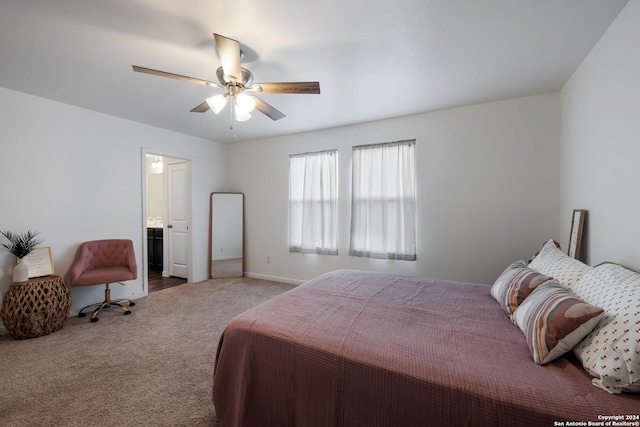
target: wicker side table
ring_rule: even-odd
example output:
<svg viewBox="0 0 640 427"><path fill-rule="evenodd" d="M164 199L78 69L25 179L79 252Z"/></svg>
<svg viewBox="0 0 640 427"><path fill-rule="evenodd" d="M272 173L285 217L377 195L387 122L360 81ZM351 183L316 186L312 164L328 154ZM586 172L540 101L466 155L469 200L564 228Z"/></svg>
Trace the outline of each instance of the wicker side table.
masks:
<svg viewBox="0 0 640 427"><path fill-rule="evenodd" d="M2 304L2 319L5 327L11 336L19 339L34 338L52 333L62 328L68 319L71 305L70 290L61 278L55 274L31 279L26 282L12 283L5 295Z"/></svg>

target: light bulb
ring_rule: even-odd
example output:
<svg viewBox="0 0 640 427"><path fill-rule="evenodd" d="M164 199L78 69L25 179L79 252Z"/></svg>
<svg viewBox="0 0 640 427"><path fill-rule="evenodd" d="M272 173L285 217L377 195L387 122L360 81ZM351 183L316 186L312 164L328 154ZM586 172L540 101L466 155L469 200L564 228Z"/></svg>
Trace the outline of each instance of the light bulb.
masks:
<svg viewBox="0 0 640 427"><path fill-rule="evenodd" d="M247 113L249 113L254 110L256 104L254 98L244 93L239 93L236 97L236 103L237 109Z"/></svg>
<svg viewBox="0 0 640 427"><path fill-rule="evenodd" d="M223 109L227 102L229 94L220 94L206 99L206 101L209 106L214 113L217 114Z"/></svg>
<svg viewBox="0 0 640 427"><path fill-rule="evenodd" d="M236 115L236 120L239 122L241 122L249 120L251 118L251 114L248 112L244 111L241 109L236 107L235 111Z"/></svg>

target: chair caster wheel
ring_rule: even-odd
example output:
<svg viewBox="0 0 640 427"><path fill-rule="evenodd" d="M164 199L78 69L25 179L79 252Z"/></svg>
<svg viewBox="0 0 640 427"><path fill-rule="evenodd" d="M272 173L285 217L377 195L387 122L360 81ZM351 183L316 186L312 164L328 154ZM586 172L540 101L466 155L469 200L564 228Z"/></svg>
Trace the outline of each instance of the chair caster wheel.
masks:
<svg viewBox="0 0 640 427"><path fill-rule="evenodd" d="M135 302L131 302L129 305L129 307L134 306L135 306Z"/></svg>
<svg viewBox="0 0 640 427"><path fill-rule="evenodd" d="M86 313L82 313L82 312L78 314L78 318L79 317L81 318L86 316Z"/></svg>
<svg viewBox="0 0 640 427"><path fill-rule="evenodd" d="M99 318L95 317L93 317L89 320L92 322L98 322L99 320Z"/></svg>
<svg viewBox="0 0 640 427"><path fill-rule="evenodd" d="M130 310L126 310L125 312L124 310L124 315L128 315L132 313L131 312Z"/></svg>

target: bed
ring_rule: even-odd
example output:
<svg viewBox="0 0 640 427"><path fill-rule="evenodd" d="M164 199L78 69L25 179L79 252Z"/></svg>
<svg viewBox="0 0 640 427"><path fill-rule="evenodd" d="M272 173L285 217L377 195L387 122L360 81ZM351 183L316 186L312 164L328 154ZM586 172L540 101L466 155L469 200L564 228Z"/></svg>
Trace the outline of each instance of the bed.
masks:
<svg viewBox="0 0 640 427"><path fill-rule="evenodd" d="M640 395L627 393L613 395L592 385L591 376L571 353L544 365L534 364L524 334L509 318L491 293L491 286L407 276L348 270L339 270L322 275L238 316L230 322L219 341L214 370L213 401L220 426L490 426L557 426L572 421L586 422L621 421L637 422L640 411Z"/></svg>

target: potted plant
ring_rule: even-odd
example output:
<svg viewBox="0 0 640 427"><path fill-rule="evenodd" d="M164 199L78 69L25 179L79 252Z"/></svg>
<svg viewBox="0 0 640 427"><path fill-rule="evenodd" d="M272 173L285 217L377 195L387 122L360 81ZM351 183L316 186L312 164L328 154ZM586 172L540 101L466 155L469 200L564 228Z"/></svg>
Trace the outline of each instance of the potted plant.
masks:
<svg viewBox="0 0 640 427"><path fill-rule="evenodd" d="M17 262L13 269L13 282L24 282L28 280L28 266L21 262L22 258L31 253L36 246L43 241L36 238L39 232L28 231L25 233L19 234L8 231L0 231L0 232L10 243L2 243L2 246L9 252L16 256Z"/></svg>

